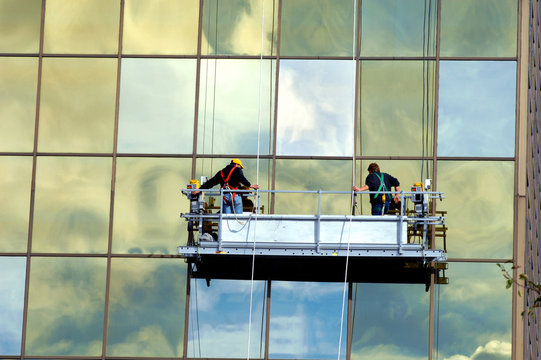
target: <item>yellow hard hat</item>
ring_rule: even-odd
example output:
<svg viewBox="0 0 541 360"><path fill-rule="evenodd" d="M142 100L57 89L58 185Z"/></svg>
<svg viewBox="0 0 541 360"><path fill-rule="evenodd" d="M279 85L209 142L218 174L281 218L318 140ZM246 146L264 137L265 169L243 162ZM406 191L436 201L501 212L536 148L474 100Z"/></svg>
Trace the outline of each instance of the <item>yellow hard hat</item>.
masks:
<svg viewBox="0 0 541 360"><path fill-rule="evenodd" d="M243 166L241 161L238 159L233 159L232 158L231 163L237 164L242 168L244 168L244 166Z"/></svg>

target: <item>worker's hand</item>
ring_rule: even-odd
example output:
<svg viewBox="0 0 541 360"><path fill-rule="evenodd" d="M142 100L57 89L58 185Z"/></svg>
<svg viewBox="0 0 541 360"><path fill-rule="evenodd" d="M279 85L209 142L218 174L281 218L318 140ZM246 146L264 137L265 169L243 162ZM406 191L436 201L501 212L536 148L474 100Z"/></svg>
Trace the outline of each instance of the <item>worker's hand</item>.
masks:
<svg viewBox="0 0 541 360"><path fill-rule="evenodd" d="M400 202L400 198L399 194L395 194L393 199L395 203L399 204L398 203Z"/></svg>
<svg viewBox="0 0 541 360"><path fill-rule="evenodd" d="M354 185L352 188L352 189L354 192L358 192L362 190L358 187Z"/></svg>
<svg viewBox="0 0 541 360"><path fill-rule="evenodd" d="M259 189L259 185L255 184L254 184L249 187L256 190Z"/></svg>

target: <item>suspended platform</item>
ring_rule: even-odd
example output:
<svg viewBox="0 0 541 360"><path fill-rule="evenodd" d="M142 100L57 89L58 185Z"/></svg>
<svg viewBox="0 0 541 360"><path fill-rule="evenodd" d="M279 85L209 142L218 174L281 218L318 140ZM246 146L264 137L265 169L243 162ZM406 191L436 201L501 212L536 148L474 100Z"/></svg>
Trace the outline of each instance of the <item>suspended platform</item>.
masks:
<svg viewBox="0 0 541 360"><path fill-rule="evenodd" d="M445 230L444 215L435 215L408 213L405 207L393 215L372 216L362 215L321 215L321 193L352 194L347 192L319 192L302 192L319 194L318 213L313 215L263 214L248 212L241 214L222 214L219 208L214 214L200 195L191 200L191 213L180 215L187 220L190 236L187 246L178 246L178 253L184 256L192 266L192 276L196 278L215 279L251 279L253 265L253 279L258 280L268 280L344 282L347 264L347 281L358 282L399 283L417 283L429 285L433 274L437 277L435 281L446 282L439 270L445 269L446 249L435 249L429 244ZM413 195L402 192L403 204ZM211 194L219 199L223 191ZM424 197L429 197L430 193L424 193Z"/></svg>

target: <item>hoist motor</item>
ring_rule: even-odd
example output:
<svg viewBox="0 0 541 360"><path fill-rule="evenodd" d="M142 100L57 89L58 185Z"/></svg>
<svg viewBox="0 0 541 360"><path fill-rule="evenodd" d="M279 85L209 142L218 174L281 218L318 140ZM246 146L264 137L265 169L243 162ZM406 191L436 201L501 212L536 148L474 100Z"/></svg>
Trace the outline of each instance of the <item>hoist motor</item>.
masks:
<svg viewBox="0 0 541 360"><path fill-rule="evenodd" d="M424 193L425 189L428 190L431 188L431 179L426 179L424 186L421 182L414 183L411 189L412 192L411 199L414 205L415 213L417 217L423 217L427 215L428 211L428 195Z"/></svg>

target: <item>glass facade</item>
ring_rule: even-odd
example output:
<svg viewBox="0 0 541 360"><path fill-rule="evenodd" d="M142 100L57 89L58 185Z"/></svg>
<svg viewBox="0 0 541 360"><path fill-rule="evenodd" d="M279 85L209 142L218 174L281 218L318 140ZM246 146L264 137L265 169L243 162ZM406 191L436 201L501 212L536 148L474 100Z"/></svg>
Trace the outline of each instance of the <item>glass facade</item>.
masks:
<svg viewBox="0 0 541 360"><path fill-rule="evenodd" d="M527 59L526 0L0 0L0 359L511 359L523 353L518 326L523 324L516 306L525 300L507 289L496 263L518 261L524 257L520 250L526 246L532 259L527 271L538 274L537 248L532 243L539 238L539 124L535 102L529 104L530 128L522 127L525 99L536 97L520 71ZM428 177L447 198L436 209L446 212L449 285L264 281L191 279L191 268L176 253L189 237L179 213L189 211L189 203L180 192L190 180L213 175L234 158L243 160L245 176L264 190L350 191L352 185L364 185L368 164L378 162L384 172L390 172L405 189ZM264 213L309 214L317 211L317 199L307 194L261 195ZM521 207L525 162L520 149L529 143L529 246L517 234L527 226ZM323 200L322 214L343 215L351 212L351 195L329 196ZM357 213L370 214L369 199L364 194L357 205ZM524 347L537 337L531 330L525 335ZM530 78L530 87L537 91L538 79Z"/></svg>

